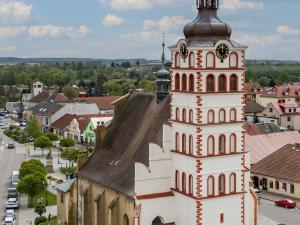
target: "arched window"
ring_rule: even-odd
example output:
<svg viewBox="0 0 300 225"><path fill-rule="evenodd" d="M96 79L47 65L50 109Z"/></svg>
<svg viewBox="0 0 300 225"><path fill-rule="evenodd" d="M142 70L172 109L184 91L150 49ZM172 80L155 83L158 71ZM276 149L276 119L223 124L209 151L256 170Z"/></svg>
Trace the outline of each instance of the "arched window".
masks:
<svg viewBox="0 0 300 225"><path fill-rule="evenodd" d="M191 52L189 56L189 66L192 68L196 67L195 66L195 57L193 52Z"/></svg>
<svg viewBox="0 0 300 225"><path fill-rule="evenodd" d="M236 191L236 174L234 173L233 172L230 176L230 180L229 185L230 193L235 193Z"/></svg>
<svg viewBox="0 0 300 225"><path fill-rule="evenodd" d="M185 153L186 153L186 135L184 134L182 134L182 152Z"/></svg>
<svg viewBox="0 0 300 225"><path fill-rule="evenodd" d="M225 175L223 174L222 173L219 177L219 195L225 195L226 191L225 186Z"/></svg>
<svg viewBox="0 0 300 225"><path fill-rule="evenodd" d="M230 54L230 68L238 68L238 54L234 52Z"/></svg>
<svg viewBox="0 0 300 225"><path fill-rule="evenodd" d="M179 74L176 74L175 77L175 90L178 91L180 90L180 78Z"/></svg>
<svg viewBox="0 0 300 225"><path fill-rule="evenodd" d="M175 138L175 150L178 151L179 151L180 142L179 138L180 139L179 135L180 134L176 133Z"/></svg>
<svg viewBox="0 0 300 225"><path fill-rule="evenodd" d="M232 122L237 121L237 116L236 109L232 108L230 111L230 121Z"/></svg>
<svg viewBox="0 0 300 225"><path fill-rule="evenodd" d="M157 217L152 221L152 225L160 225L164 223L163 219L161 217Z"/></svg>
<svg viewBox="0 0 300 225"><path fill-rule="evenodd" d="M226 76L224 75L220 75L218 79L218 88L219 92L226 92Z"/></svg>
<svg viewBox="0 0 300 225"><path fill-rule="evenodd" d="M129 225L129 219L127 215L125 214L123 218L123 225Z"/></svg>
<svg viewBox="0 0 300 225"><path fill-rule="evenodd" d="M186 175L184 172L182 175L182 192L185 193L186 193Z"/></svg>
<svg viewBox="0 0 300 225"><path fill-rule="evenodd" d="M178 169L175 173L175 189L178 190L179 190L180 184L179 176L179 172Z"/></svg>
<svg viewBox="0 0 300 225"><path fill-rule="evenodd" d="M189 122L192 123L193 123L193 111L191 108L189 111Z"/></svg>
<svg viewBox="0 0 300 225"><path fill-rule="evenodd" d="M221 155L226 153L226 139L225 135L220 135L219 138L219 154Z"/></svg>
<svg viewBox="0 0 300 225"><path fill-rule="evenodd" d="M215 195L214 188L215 190L214 178L213 176L209 176L207 180L207 194L210 198L210 196L214 196Z"/></svg>
<svg viewBox="0 0 300 225"><path fill-rule="evenodd" d="M214 155L215 149L215 143L214 138L213 136L209 136L207 140L207 155L209 156Z"/></svg>
<svg viewBox="0 0 300 225"><path fill-rule="evenodd" d="M207 92L215 92L215 80L213 75L208 75L206 79L206 86Z"/></svg>
<svg viewBox="0 0 300 225"><path fill-rule="evenodd" d="M215 54L213 52L209 52L208 54L207 52L206 59L207 65L206 63L207 68L215 68Z"/></svg>
<svg viewBox="0 0 300 225"><path fill-rule="evenodd" d="M187 78L186 74L183 74L182 77L182 85L181 88L182 86L182 91L187 91Z"/></svg>
<svg viewBox="0 0 300 225"><path fill-rule="evenodd" d="M185 122L186 122L186 109L183 109L182 112L182 121Z"/></svg>
<svg viewBox="0 0 300 225"><path fill-rule="evenodd" d="M237 75L234 74L230 76L230 91L238 91L238 80Z"/></svg>
<svg viewBox="0 0 300 225"><path fill-rule="evenodd" d="M223 123L226 122L226 111L223 109L222 108L219 112L219 123Z"/></svg>
<svg viewBox="0 0 300 225"><path fill-rule="evenodd" d="M180 55L178 51L175 55L175 67L180 67Z"/></svg>
<svg viewBox="0 0 300 225"><path fill-rule="evenodd" d="M192 74L190 74L189 79L189 92L194 92L194 75Z"/></svg>
<svg viewBox="0 0 300 225"><path fill-rule="evenodd" d="M235 153L236 151L236 135L235 134L231 134L230 137L230 153Z"/></svg>
<svg viewBox="0 0 300 225"><path fill-rule="evenodd" d="M179 122L180 118L180 110L177 106L176 111L176 120L178 120Z"/></svg>
<svg viewBox="0 0 300 225"><path fill-rule="evenodd" d="M215 119L214 112L213 110L209 110L208 113L208 124L212 124L215 123Z"/></svg>
<svg viewBox="0 0 300 225"><path fill-rule="evenodd" d="M193 195L193 177L191 174L189 177L189 194L192 195Z"/></svg>
<svg viewBox="0 0 300 225"><path fill-rule="evenodd" d="M193 137L191 134L189 137L189 154L192 155L193 155Z"/></svg>

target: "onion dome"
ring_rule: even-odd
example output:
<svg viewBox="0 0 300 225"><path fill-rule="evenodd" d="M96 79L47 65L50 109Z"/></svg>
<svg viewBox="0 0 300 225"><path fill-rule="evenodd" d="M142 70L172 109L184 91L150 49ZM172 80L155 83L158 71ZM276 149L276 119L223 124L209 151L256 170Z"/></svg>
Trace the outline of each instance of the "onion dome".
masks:
<svg viewBox="0 0 300 225"><path fill-rule="evenodd" d="M196 19L192 22L188 24L184 27L184 32L185 38L189 41L214 40L230 40L230 38L232 31L229 25L225 23L219 19L217 13L219 6L219 0L196 0L197 8L199 13Z"/></svg>

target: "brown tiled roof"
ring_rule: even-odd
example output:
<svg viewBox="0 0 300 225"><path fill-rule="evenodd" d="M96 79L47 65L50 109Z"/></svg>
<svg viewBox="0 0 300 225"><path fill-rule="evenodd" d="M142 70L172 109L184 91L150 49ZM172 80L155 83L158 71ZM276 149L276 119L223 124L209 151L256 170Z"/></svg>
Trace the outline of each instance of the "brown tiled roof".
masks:
<svg viewBox="0 0 300 225"><path fill-rule="evenodd" d="M254 101L248 101L250 102L246 102L245 112L246 114L253 113L259 113L263 112L265 108L261 105L257 103Z"/></svg>
<svg viewBox="0 0 300 225"><path fill-rule="evenodd" d="M261 86L257 83L245 83L244 87L246 92L249 93L259 92L259 91L261 88Z"/></svg>
<svg viewBox="0 0 300 225"><path fill-rule="evenodd" d="M88 97L76 98L75 100L79 102L85 101L83 102L93 103L97 104L98 108L101 110L106 110L113 109L112 102L113 102L120 98L122 96L103 96L99 97Z"/></svg>
<svg viewBox="0 0 300 225"><path fill-rule="evenodd" d="M284 85L276 86L272 88L266 88L262 89L262 94L263 96L272 97L295 97L299 96L300 86L300 84L287 84L289 85Z"/></svg>
<svg viewBox="0 0 300 225"><path fill-rule="evenodd" d="M247 134L246 133L245 138L246 150L250 152L251 156L251 164L254 164L271 154L280 148L287 144L294 143L300 143L300 134L296 131L291 131L287 132L281 132L261 135L257 135L251 136Z"/></svg>
<svg viewBox="0 0 300 225"><path fill-rule="evenodd" d="M164 123L168 123L168 119L170 111L169 99L167 98L157 105L155 96L148 94L136 93L132 93L120 108L114 118L103 143L99 150L98 148L82 169L78 171L79 176L87 178L95 182L131 196L134 195L135 162L139 162L148 166L149 162L149 143L155 143L162 146L162 128Z"/></svg>
<svg viewBox="0 0 300 225"><path fill-rule="evenodd" d="M36 103L41 102L47 101L50 96L50 93L48 91L44 91L35 96L31 99L31 102L38 102Z"/></svg>
<svg viewBox="0 0 300 225"><path fill-rule="evenodd" d="M57 120L53 123L52 123L51 127L58 129L63 129L70 125L71 121L75 118L76 118L76 115L69 114L65 114L64 116Z"/></svg>
<svg viewBox="0 0 300 225"><path fill-rule="evenodd" d="M273 123L262 123L258 124L252 123L250 124L246 124L245 129L247 134L250 135L271 134L270 133L282 132L279 126Z"/></svg>
<svg viewBox="0 0 300 225"><path fill-rule="evenodd" d="M252 166L251 171L253 173L272 177L284 180L295 182L300 182L300 144L288 144L278 150Z"/></svg>

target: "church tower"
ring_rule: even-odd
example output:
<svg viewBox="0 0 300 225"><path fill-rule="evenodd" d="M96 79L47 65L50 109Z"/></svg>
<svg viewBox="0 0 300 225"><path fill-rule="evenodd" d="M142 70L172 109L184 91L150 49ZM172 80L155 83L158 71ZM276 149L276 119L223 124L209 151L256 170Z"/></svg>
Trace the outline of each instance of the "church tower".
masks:
<svg viewBox="0 0 300 225"><path fill-rule="evenodd" d="M171 52L171 98L170 102L171 112L169 126L165 125L164 130L162 153L155 152L150 149L149 176L138 174L137 187L142 186L138 181L149 183L143 187L145 191L140 196L153 196L151 204L149 199L136 202L140 205L141 225L160 224L193 225L257 225L256 211L257 199L250 187L250 155L245 149L245 109L244 88L246 67L245 62L245 51L247 47L230 40L232 31L229 25L221 21L217 14L219 7L219 0L196 0L198 15L196 19L184 27L185 38L169 48ZM151 176L151 184L155 186L151 194L150 181ZM155 170L161 172L155 174Z"/></svg>

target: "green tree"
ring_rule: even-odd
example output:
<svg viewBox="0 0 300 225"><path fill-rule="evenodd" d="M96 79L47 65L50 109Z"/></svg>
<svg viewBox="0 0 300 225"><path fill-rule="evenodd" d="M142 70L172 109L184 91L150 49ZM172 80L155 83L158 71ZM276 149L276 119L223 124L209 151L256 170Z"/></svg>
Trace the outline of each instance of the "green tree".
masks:
<svg viewBox="0 0 300 225"><path fill-rule="evenodd" d="M110 81L105 82L103 86L107 91L109 95L114 96L122 95L122 86L118 83L112 80L108 80Z"/></svg>
<svg viewBox="0 0 300 225"><path fill-rule="evenodd" d="M29 136L34 138L35 139L41 136L42 132L41 133L41 128L38 122L35 118L31 116L27 122L27 124L25 130L28 135Z"/></svg>
<svg viewBox="0 0 300 225"><path fill-rule="evenodd" d="M47 175L47 171L43 163L39 160L32 159L27 161L26 161L22 163L20 168L19 171L19 175L20 179L21 179L28 175L32 175L37 174L41 176L41 177L45 177Z"/></svg>
<svg viewBox="0 0 300 225"><path fill-rule="evenodd" d="M97 76L97 81L95 89L95 95L98 96L102 96L107 94L107 92L104 86L103 86L104 84L107 80L106 76L105 76L102 74L101 74Z"/></svg>
<svg viewBox="0 0 300 225"><path fill-rule="evenodd" d="M60 140L60 146L65 147L71 147L75 146L75 141L73 139L69 138L64 138Z"/></svg>
<svg viewBox="0 0 300 225"><path fill-rule="evenodd" d="M49 132L44 135L47 137L52 141L57 141L58 140L58 136L52 132Z"/></svg>
<svg viewBox="0 0 300 225"><path fill-rule="evenodd" d="M66 148L66 150L65 148L61 154L61 157L64 159L69 161L70 162L75 162L77 161L79 156L83 155L87 156L88 154L88 152L82 149L76 148Z"/></svg>
<svg viewBox="0 0 300 225"><path fill-rule="evenodd" d="M43 149L42 150L42 157L44 154L44 149L47 148L51 148L53 145L52 141L46 136L42 136L38 138L34 141L34 147L39 148Z"/></svg>
<svg viewBox="0 0 300 225"><path fill-rule="evenodd" d="M45 213L46 213L46 207L42 204L38 204L40 205L35 206L34 212L38 214L40 217Z"/></svg>
<svg viewBox="0 0 300 225"><path fill-rule="evenodd" d="M18 192L21 193L28 194L29 198L30 196L30 200L31 206L33 202L32 201L34 196L40 193L45 190L45 184L44 186L45 181L46 180L42 177L35 174L31 174L24 177L19 181L18 186Z"/></svg>
<svg viewBox="0 0 300 225"><path fill-rule="evenodd" d="M63 92L66 97L71 100L77 97L79 92L80 91L76 88L74 88L70 86L66 86L63 90Z"/></svg>

